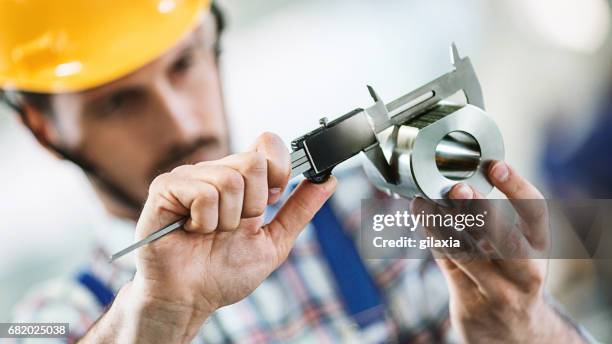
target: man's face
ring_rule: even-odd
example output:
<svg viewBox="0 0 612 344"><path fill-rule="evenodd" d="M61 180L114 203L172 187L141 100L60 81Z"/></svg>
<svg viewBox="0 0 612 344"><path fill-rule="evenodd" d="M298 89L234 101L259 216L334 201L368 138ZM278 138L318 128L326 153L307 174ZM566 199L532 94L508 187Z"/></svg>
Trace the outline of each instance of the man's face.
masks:
<svg viewBox="0 0 612 344"><path fill-rule="evenodd" d="M137 71L117 81L83 92L56 95L52 97L53 125L59 142L53 143L84 159L95 167L97 172L133 199L144 201L150 183L155 176L181 164L216 159L228 154L228 135L224 113L217 64L214 47L217 37L213 18L209 16L201 26L158 59Z"/></svg>

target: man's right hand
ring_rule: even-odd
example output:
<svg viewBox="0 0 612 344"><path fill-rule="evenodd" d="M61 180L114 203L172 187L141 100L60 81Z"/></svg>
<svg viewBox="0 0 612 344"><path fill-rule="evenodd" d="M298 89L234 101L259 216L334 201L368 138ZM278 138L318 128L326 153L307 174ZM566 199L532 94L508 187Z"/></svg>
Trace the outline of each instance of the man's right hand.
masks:
<svg viewBox="0 0 612 344"><path fill-rule="evenodd" d="M313 184L307 181L301 183L269 224L263 224L263 213L266 206L278 200L287 184L290 173L289 155L281 139L271 134L264 134L258 138L252 151L233 155L219 160L181 166L156 178L150 187L148 198L137 224L136 239L141 239L160 228L185 216L189 217L183 231L176 231L138 250L137 272L131 284L121 290L109 313L119 304L123 326L134 327L124 333L129 339L150 339L154 341L190 341L207 317L219 307L237 302L247 296L269 276L286 258L298 235L333 192L336 183L333 178L322 184Z"/></svg>

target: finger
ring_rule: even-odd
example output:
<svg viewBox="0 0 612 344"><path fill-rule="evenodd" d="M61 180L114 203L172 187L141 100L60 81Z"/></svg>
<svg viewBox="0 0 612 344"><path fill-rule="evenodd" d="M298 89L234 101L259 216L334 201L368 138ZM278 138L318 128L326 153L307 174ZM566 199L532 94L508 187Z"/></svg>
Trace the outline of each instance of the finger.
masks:
<svg viewBox="0 0 612 344"><path fill-rule="evenodd" d="M195 232L205 234L214 232L217 229L219 220L219 194L217 189L212 185L208 183L196 183L189 181L185 181L181 187L185 189L191 188L192 192L196 192L197 194L190 207L190 215L184 226L185 231Z"/></svg>
<svg viewBox="0 0 612 344"><path fill-rule="evenodd" d="M532 259L525 259L533 256L533 250L524 233L509 220L503 218L489 202L485 200L483 195L467 185L463 184L455 186L449 193L449 197L456 199L481 199L477 202L485 202L484 207L488 213L488 219L485 230L490 243L502 257L484 264L477 259L463 260L457 259L451 261L463 271L478 285L481 292L490 299L500 299L507 295L503 290L510 290L518 284L524 290L533 290L539 287L538 272ZM517 206L513 207L518 211Z"/></svg>
<svg viewBox="0 0 612 344"><path fill-rule="evenodd" d="M459 200L482 199L482 194L478 193L472 188L468 185L464 183L458 183L452 187L448 194L450 199Z"/></svg>
<svg viewBox="0 0 612 344"><path fill-rule="evenodd" d="M441 225L432 227L425 227L426 233L437 239L447 239L451 234L452 238L460 241L460 247L457 248L451 247L430 248L434 257L451 262L450 266L457 267L475 284L484 290L494 283L489 281L494 278L488 275L495 271L495 265L489 258L488 254L481 248L480 244L469 231L455 232L453 228ZM440 213L442 208L435 206L421 198L417 198L412 202L413 212L421 212L426 215ZM460 275L458 271L453 271L454 278L461 278L454 275Z"/></svg>
<svg viewBox="0 0 612 344"><path fill-rule="evenodd" d="M470 207L467 211L471 212L486 213L486 220L484 226L478 229L479 233L478 237L487 239L491 245L502 258L524 258L528 257L532 251L531 246L522 232L515 226L513 221L511 221L498 212L489 201L485 199L483 195L468 185L463 183L459 183L453 187L449 193L450 199L477 199L476 203L472 203Z"/></svg>
<svg viewBox="0 0 612 344"><path fill-rule="evenodd" d="M527 259L536 257L536 253L533 249L527 238L520 228L515 225L514 220L506 218L490 205L485 205L488 213L486 225L483 229L486 233L486 237L499 255L492 263L500 269L497 273L501 274L509 280L522 285L529 285L533 284L529 280L533 275L533 263L532 259ZM469 191L461 187L457 187L465 190L451 190L450 197L459 197L458 193L462 193L461 197L469 197ZM470 187L469 187L474 198L483 197L478 192ZM477 202L489 202L484 199Z"/></svg>
<svg viewBox="0 0 612 344"><path fill-rule="evenodd" d="M455 264L449 258L436 258L435 261L446 280L452 297L457 297L460 299L472 299L478 296L477 293L482 293L477 284L471 279Z"/></svg>
<svg viewBox="0 0 612 344"><path fill-rule="evenodd" d="M320 208L335 190L337 183L336 178L332 177L329 180L321 184L315 184L306 180L301 182L278 212L274 218L266 227L277 249L279 260L279 264L286 258L296 238Z"/></svg>
<svg viewBox="0 0 612 344"><path fill-rule="evenodd" d="M156 230L173 222L184 216L189 215L190 219L185 226L186 230L206 233L212 231L217 227L218 215L217 205L218 201L218 192L215 187L205 182L184 178L175 174L166 173L157 177L152 183L149 189L149 195L138 223L136 233L137 239L142 239Z"/></svg>
<svg viewBox="0 0 612 344"><path fill-rule="evenodd" d="M448 258L451 262L465 274L478 288L481 294L489 298L495 298L495 297L500 289L506 289L512 287L512 284L507 280L502 272L495 263L487 259L480 257L468 257L464 258Z"/></svg>
<svg viewBox="0 0 612 344"><path fill-rule="evenodd" d="M420 197L415 197L411 203L411 209L412 213L422 216L423 220L420 225L423 229L422 233L427 238L432 238L435 240L450 240L457 239L460 243L460 247L444 248L430 247L431 252L435 254L441 252L443 257L450 256L454 257L460 255L478 255L477 244L468 231L458 231L451 225L447 225L442 221L436 221L435 218L444 218L444 216L451 215L452 209L446 208L435 204ZM433 218L433 221L424 220L428 218Z"/></svg>
<svg viewBox="0 0 612 344"><path fill-rule="evenodd" d="M498 161L491 165L489 172L489 176L493 184L512 201L515 200L536 200L544 198L537 188L536 188L524 178L517 173L503 161ZM546 213L545 202L538 202L523 204L520 202L513 202L515 209L523 219L530 222L539 221L545 217Z"/></svg>
<svg viewBox="0 0 612 344"><path fill-rule="evenodd" d="M465 183L458 183L452 187L448 194L450 199L459 200L469 200L473 199L482 200L486 200L486 196L481 193L475 189L471 186ZM487 204L490 208L490 204L484 202L481 204ZM467 204L469 203L464 203Z"/></svg>
<svg viewBox="0 0 612 344"><path fill-rule="evenodd" d="M523 226L524 233L528 240L535 248L542 249L546 247L548 242L548 210L544 198L538 189L517 173L503 161L497 161L490 167L489 174L491 181L499 190L505 194L523 221L528 226Z"/></svg>
<svg viewBox="0 0 612 344"><path fill-rule="evenodd" d="M466 183L458 183L452 187L448 194L449 199L451 199L452 208L456 213L465 215L470 214L475 215L480 214L487 215L492 213L492 206L486 199L486 197ZM481 240L484 236L486 234L484 228L468 228L468 234L477 241ZM471 200L478 200L472 203Z"/></svg>
<svg viewBox="0 0 612 344"><path fill-rule="evenodd" d="M459 297L465 297L470 298L475 297L479 294L489 299L493 299L497 297L499 287L510 287L510 285L497 265L486 256L479 248L478 243L471 241L471 236L469 233L461 243L466 246L458 252L448 248L442 248L434 253L434 256L443 257L436 260L449 283L454 286L451 290ZM449 191L449 197L452 199L459 199L468 200L483 196L470 187L464 184L456 186ZM411 205L418 211L422 209L427 214L436 213L442 210L438 208L437 210L424 200L416 199ZM431 228L429 232L436 236L441 234L433 227L433 234ZM443 211L449 211L453 212L455 209L444 209ZM459 212L464 212L464 210L459 210ZM478 290L478 294L473 292ZM435 253L442 253L437 255Z"/></svg>
<svg viewBox="0 0 612 344"><path fill-rule="evenodd" d="M261 153L265 156L267 161L268 185L269 191L268 204L275 203L279 199L287 184L291 171L290 155L283 141L277 135L270 133L264 133L258 137L253 145L254 150Z"/></svg>
<svg viewBox="0 0 612 344"><path fill-rule="evenodd" d="M452 281L459 287L464 288L472 288L477 286L457 265L453 263L453 261L447 258L436 258L435 261L444 275L448 278L446 279Z"/></svg>
<svg viewBox="0 0 612 344"><path fill-rule="evenodd" d="M244 179L244 199L242 207L242 218L256 217L263 214L268 201L267 161L264 153L254 151L236 154L229 156L218 161L218 163L236 170L240 172Z"/></svg>
<svg viewBox="0 0 612 344"><path fill-rule="evenodd" d="M217 229L222 230L233 230L237 228L240 222L241 218L244 193L244 181L243 177L238 171L223 165L187 165L176 168L173 172L182 177L206 182L214 186L218 192L218 224Z"/></svg>
<svg viewBox="0 0 612 344"><path fill-rule="evenodd" d="M541 274L531 260L512 260L504 261L504 266L498 266L498 261L490 261L480 258L470 258L464 259L449 258L436 260L450 286L451 293L455 293L460 298L464 300L473 300L480 295L491 301L501 304L507 304L514 301L508 298L517 287L523 292L532 292L537 290L542 286ZM519 263L512 266L512 262Z"/></svg>
<svg viewBox="0 0 612 344"><path fill-rule="evenodd" d="M449 291L449 294L453 307L459 307L461 312L470 311L474 309L478 309L478 306L483 305L489 307L489 302L492 298L491 292L473 281L468 275L451 260L447 258L440 258L435 260L441 271L447 283Z"/></svg>

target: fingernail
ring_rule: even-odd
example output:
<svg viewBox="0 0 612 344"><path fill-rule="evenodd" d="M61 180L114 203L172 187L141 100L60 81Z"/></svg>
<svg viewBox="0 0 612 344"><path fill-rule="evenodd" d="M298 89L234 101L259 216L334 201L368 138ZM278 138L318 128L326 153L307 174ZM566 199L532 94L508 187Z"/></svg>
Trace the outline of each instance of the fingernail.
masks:
<svg viewBox="0 0 612 344"><path fill-rule="evenodd" d="M494 165L494 166L491 172L492 177L496 180L500 182L504 182L508 180L509 175L509 171L508 167L505 162L499 162Z"/></svg>
<svg viewBox="0 0 612 344"><path fill-rule="evenodd" d="M469 199L473 198L473 191L467 184L461 183L454 188L454 194L455 198L462 199Z"/></svg>
<svg viewBox="0 0 612 344"><path fill-rule="evenodd" d="M268 189L268 205L275 203L280 199L282 189L277 187L273 188Z"/></svg>

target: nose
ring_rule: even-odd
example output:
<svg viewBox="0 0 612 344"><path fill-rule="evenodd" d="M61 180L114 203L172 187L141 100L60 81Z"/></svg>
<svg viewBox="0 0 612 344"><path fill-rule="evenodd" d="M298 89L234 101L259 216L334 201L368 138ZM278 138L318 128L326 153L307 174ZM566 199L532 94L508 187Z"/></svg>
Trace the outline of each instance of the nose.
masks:
<svg viewBox="0 0 612 344"><path fill-rule="evenodd" d="M165 135L172 135L175 139L188 141L191 138L201 135L201 128L199 127L197 117L193 110L190 106L190 102L186 99L169 84L164 82L159 82L154 85L152 92L153 101L152 106L157 107L153 110L157 115L155 119L158 127L163 129Z"/></svg>

